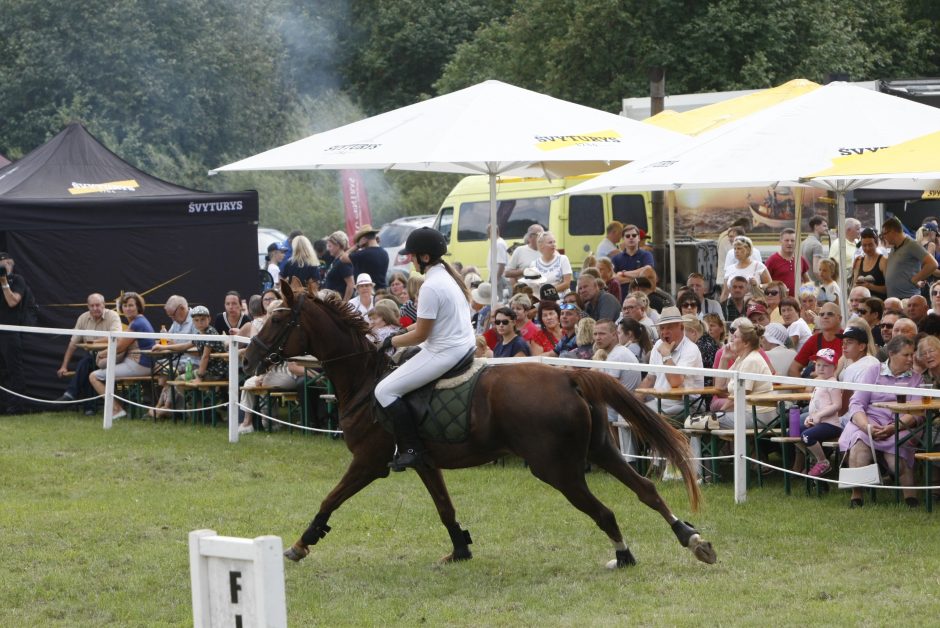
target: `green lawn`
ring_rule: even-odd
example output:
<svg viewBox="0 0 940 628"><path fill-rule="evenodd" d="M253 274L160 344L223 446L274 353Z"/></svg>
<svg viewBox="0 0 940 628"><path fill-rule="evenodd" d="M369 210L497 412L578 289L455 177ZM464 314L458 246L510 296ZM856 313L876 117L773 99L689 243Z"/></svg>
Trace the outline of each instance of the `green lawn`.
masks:
<svg viewBox="0 0 940 628"><path fill-rule="evenodd" d="M784 495L779 481L750 493L747 505L734 506L730 484L705 488L706 510L693 516L678 483L663 484L660 489L677 514L698 524L719 553L718 565L701 564L679 546L667 525L607 474L594 472L588 477L595 492L614 510L639 564L635 568L611 572L602 567L614 554L604 535L553 490L536 481L516 459L506 464L446 473L460 520L473 533L473 561L441 567L436 560L449 551L449 540L415 473L394 474L358 495L332 517L333 530L302 563L284 565L290 625L444 625L770 625L936 623L940 574L933 559L940 553L937 520L923 512L895 506L886 494L877 505L849 511L845 493L835 491L823 498ZM224 430L121 420L107 433L97 419L61 414L0 418L0 626L191 625L187 534L205 527L232 536L278 535L289 545L304 528L350 458L342 442L322 437L253 434L230 446Z"/></svg>

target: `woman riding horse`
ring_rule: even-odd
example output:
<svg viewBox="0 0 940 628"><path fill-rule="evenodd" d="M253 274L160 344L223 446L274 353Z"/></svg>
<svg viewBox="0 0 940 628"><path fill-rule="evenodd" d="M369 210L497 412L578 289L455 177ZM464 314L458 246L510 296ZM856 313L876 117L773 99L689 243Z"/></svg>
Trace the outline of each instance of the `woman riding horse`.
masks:
<svg viewBox="0 0 940 628"><path fill-rule="evenodd" d="M413 255L413 261L425 278L420 291L415 328L405 334L387 337L382 344L383 349L422 345L421 351L379 383L375 389L375 398L392 418L399 453L389 465L395 471L404 471L407 467L434 466L419 436L415 419L403 397L407 393L417 389L445 374L475 349L475 339L470 320L469 292L454 270L442 258L447 249L446 240L440 232L424 226L411 232L401 253Z"/></svg>
<svg viewBox="0 0 940 628"><path fill-rule="evenodd" d="M680 469L694 510L700 497L687 439L639 401L610 375L585 369L565 370L542 364L520 364L488 367L481 372L466 407L468 425L462 441L429 441L412 448L426 448L433 453L436 469L419 463L415 469L430 494L454 548L445 561L471 559L470 534L459 524L441 470L479 466L513 453L526 461L533 475L560 491L572 505L592 519L612 543L616 555L607 567L625 567L635 564L612 511L591 492L584 474L585 462L596 464L636 493L640 500L663 517L683 547L688 548L699 561L715 563L715 551L693 526L675 517L652 483L628 465L612 441L606 410L607 404L631 422L635 435ZM284 305L273 312L245 353L246 372L253 372L261 363L276 364L294 355L316 355L335 390L343 439L353 458L336 487L322 501L317 513L299 539L284 553L289 560L300 561L331 529L330 518L343 503L377 479L387 477L396 439L375 419L371 402L376 384L387 366L387 358L368 338L368 324L337 297L293 293L283 280ZM519 405L538 404L539 412L519 413ZM431 266L429 276L447 270ZM431 255L425 253L418 256L428 263ZM423 288L419 304L426 299Z"/></svg>

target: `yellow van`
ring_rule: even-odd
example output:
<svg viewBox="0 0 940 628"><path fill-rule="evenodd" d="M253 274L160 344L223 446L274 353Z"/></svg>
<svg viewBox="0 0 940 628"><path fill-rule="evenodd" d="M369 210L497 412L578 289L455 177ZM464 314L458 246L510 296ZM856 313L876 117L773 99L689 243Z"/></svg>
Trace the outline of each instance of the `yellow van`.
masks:
<svg viewBox="0 0 940 628"><path fill-rule="evenodd" d="M581 183L591 177L572 177L564 179L551 180L532 178L503 178L497 182L497 221L500 234L509 247L522 242L527 228L534 223L540 223L556 236L559 251L567 255L574 269L579 270L585 257L593 252L604 237L606 225L613 220L635 225L649 233L652 220L649 193L621 193L552 197L563 190ZM486 231L489 220L489 179L483 175L464 177L444 200L433 226L448 239L448 261L459 261L465 266L476 266L484 277L488 276L488 241Z"/></svg>

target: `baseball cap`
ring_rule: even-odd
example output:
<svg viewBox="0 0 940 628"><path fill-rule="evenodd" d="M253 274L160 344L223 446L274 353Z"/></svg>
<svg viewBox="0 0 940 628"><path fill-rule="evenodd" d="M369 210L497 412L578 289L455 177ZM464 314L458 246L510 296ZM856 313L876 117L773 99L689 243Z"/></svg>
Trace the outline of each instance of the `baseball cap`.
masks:
<svg viewBox="0 0 940 628"><path fill-rule="evenodd" d="M836 365L836 354L834 349L830 348L823 348L818 351L815 356L816 360L821 360L831 365Z"/></svg>
<svg viewBox="0 0 940 628"><path fill-rule="evenodd" d="M0 261L13 258L13 257L6 252L0 252Z"/></svg>
<svg viewBox="0 0 940 628"><path fill-rule="evenodd" d="M753 314L767 314L767 309L763 304L755 302L751 302L747 307L746 311L746 315L748 318Z"/></svg>
<svg viewBox="0 0 940 628"><path fill-rule="evenodd" d="M208 308L202 305L198 305L191 309L191 316L195 317L196 316L210 316L210 312L209 312Z"/></svg>
<svg viewBox="0 0 940 628"><path fill-rule="evenodd" d="M276 250L284 252L288 251L287 246L280 242L272 242L267 248L268 254Z"/></svg>
<svg viewBox="0 0 940 628"><path fill-rule="evenodd" d="M865 344L869 342L868 334L863 329L856 327L850 327L845 328L841 333L837 333L836 336L841 339L852 339Z"/></svg>
<svg viewBox="0 0 940 628"><path fill-rule="evenodd" d="M558 301L560 298L558 294L557 290L554 285L548 284L543 284L540 289L540 300L547 300Z"/></svg>

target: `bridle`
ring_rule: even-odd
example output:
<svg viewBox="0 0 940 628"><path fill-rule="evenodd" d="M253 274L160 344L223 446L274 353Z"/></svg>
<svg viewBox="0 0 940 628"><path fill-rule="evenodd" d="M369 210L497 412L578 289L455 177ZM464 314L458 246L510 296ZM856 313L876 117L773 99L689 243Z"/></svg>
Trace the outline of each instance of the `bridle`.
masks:
<svg viewBox="0 0 940 628"><path fill-rule="evenodd" d="M265 354L263 361L270 365L278 365L284 361L283 352L286 344L291 334L295 329L300 327L299 322L300 313L305 295L300 293L293 307L289 310L291 313L291 319L270 344L266 343L257 335L252 337L249 344L255 346ZM287 308L278 308L273 311L280 311L287 310Z"/></svg>
<svg viewBox="0 0 940 628"><path fill-rule="evenodd" d="M277 365L285 361L283 354L284 348L294 329L300 328L300 315L305 294L300 294L293 307L289 310L291 314L291 319L270 344L266 343L257 335L252 337L249 344L257 347L266 356L261 360L270 365ZM372 346L367 349L331 358L318 360L323 365L353 357L376 352L376 348ZM278 308L273 311L284 311L288 308Z"/></svg>

